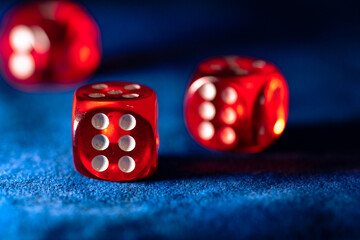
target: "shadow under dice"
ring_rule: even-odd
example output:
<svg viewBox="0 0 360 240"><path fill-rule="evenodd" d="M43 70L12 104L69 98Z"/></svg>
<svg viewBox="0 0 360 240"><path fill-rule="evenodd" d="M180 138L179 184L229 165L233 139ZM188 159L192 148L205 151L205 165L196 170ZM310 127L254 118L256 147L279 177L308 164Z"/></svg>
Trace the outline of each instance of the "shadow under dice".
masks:
<svg viewBox="0 0 360 240"><path fill-rule="evenodd" d="M85 176L112 181L126 181L140 179L149 176L156 170L157 166L158 133L156 128L157 116L156 96L153 90L141 85L117 82L105 83L89 85L79 89L75 94L73 124L73 141L74 161L76 169Z"/></svg>
<svg viewBox="0 0 360 240"><path fill-rule="evenodd" d="M249 152L258 152L264 150L279 137L285 128L288 112L288 90L286 82L283 76L273 64L260 60L235 56L229 56L210 59L200 63L188 87L184 104L185 122L190 133L197 142L210 149L224 151Z"/></svg>

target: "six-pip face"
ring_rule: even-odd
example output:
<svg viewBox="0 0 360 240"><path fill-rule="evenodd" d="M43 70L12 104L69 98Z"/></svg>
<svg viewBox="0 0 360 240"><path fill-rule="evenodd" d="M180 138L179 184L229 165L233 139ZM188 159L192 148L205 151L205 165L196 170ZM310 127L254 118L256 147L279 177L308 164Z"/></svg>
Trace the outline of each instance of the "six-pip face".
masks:
<svg viewBox="0 0 360 240"><path fill-rule="evenodd" d="M159 140L157 129L157 102L155 92L151 89L143 85L131 83L119 82L107 82L94 84L85 86L77 90L74 97L73 114L73 145L74 161L76 169L81 173L89 177L112 181L125 181L141 179L151 175L157 169L157 153Z"/></svg>

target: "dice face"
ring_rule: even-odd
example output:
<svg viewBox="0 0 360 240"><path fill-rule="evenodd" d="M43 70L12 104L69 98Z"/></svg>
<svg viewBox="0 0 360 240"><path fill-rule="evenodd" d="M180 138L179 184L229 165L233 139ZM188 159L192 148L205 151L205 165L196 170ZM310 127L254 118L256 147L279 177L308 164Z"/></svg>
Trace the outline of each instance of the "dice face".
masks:
<svg viewBox="0 0 360 240"><path fill-rule="evenodd" d="M101 53L100 33L96 23L83 7L77 4L65 1L42 1L22 4L21 4L10 10L2 21L0 44L1 69L4 76L11 85L25 91L36 91L51 88L68 88L77 84L83 81L91 75L100 63Z"/></svg>
<svg viewBox="0 0 360 240"><path fill-rule="evenodd" d="M190 133L195 140L205 147L213 150L241 152L258 152L264 150L276 140L284 130L287 120L289 99L287 83L281 73L273 64L261 60L237 56L228 56L209 59L200 64L194 74L187 89L184 104L184 114L185 122Z"/></svg>
<svg viewBox="0 0 360 240"><path fill-rule="evenodd" d="M157 153L159 144L159 140L157 126L157 102L155 92L151 89L145 86L133 83L117 82L108 82L106 83L98 83L85 86L77 90L74 97L73 112L73 152L75 168L83 175L93 178L111 181L126 181L142 179L153 174L157 167Z"/></svg>

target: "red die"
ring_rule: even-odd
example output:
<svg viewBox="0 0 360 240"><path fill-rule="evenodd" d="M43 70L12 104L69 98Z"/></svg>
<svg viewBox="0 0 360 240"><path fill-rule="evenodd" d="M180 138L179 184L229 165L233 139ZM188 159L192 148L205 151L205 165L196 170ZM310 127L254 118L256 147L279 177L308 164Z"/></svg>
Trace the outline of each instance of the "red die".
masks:
<svg viewBox="0 0 360 240"><path fill-rule="evenodd" d="M73 152L75 168L83 175L93 178L111 181L125 181L141 179L152 175L157 168L157 156L159 141L157 126L157 101L155 92L151 89L143 85L123 82L107 82L83 86L75 92L73 107L73 129L72 134Z"/></svg>
<svg viewBox="0 0 360 240"><path fill-rule="evenodd" d="M1 62L1 69L5 77L11 85L25 91L34 91L43 89L50 86L71 86L82 81L90 76L99 65L101 56L100 37L100 33L96 23L83 7L77 4L65 1L43 1L41 2L34 2L20 5L8 12L2 23L0 44Z"/></svg>
<svg viewBox="0 0 360 240"><path fill-rule="evenodd" d="M243 152L258 152L264 150L280 136L285 127L288 115L288 106L289 96L287 84L282 74L273 64L261 60L236 56L207 59L199 65L187 89L184 106L185 121L188 129L195 140L205 147L216 150Z"/></svg>

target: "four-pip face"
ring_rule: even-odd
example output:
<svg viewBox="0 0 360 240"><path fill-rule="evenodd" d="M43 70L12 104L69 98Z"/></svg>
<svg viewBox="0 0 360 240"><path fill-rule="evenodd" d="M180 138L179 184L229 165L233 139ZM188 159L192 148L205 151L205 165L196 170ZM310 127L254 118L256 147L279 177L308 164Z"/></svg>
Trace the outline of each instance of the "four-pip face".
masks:
<svg viewBox="0 0 360 240"><path fill-rule="evenodd" d="M138 84L122 82L108 82L88 85L80 88L75 92L73 107L73 151L75 168L82 174L88 177L112 181L125 181L141 179L149 176L154 173L157 167L157 154L159 142L157 127L157 103L155 91L145 86Z"/></svg>
<svg viewBox="0 0 360 240"><path fill-rule="evenodd" d="M281 73L273 64L261 60L236 56L230 56L210 59L200 63L187 89L184 105L185 122L190 133L195 140L205 147L215 150L243 152L258 152L264 150L280 136L285 127L288 114L288 103L289 99L287 83Z"/></svg>

